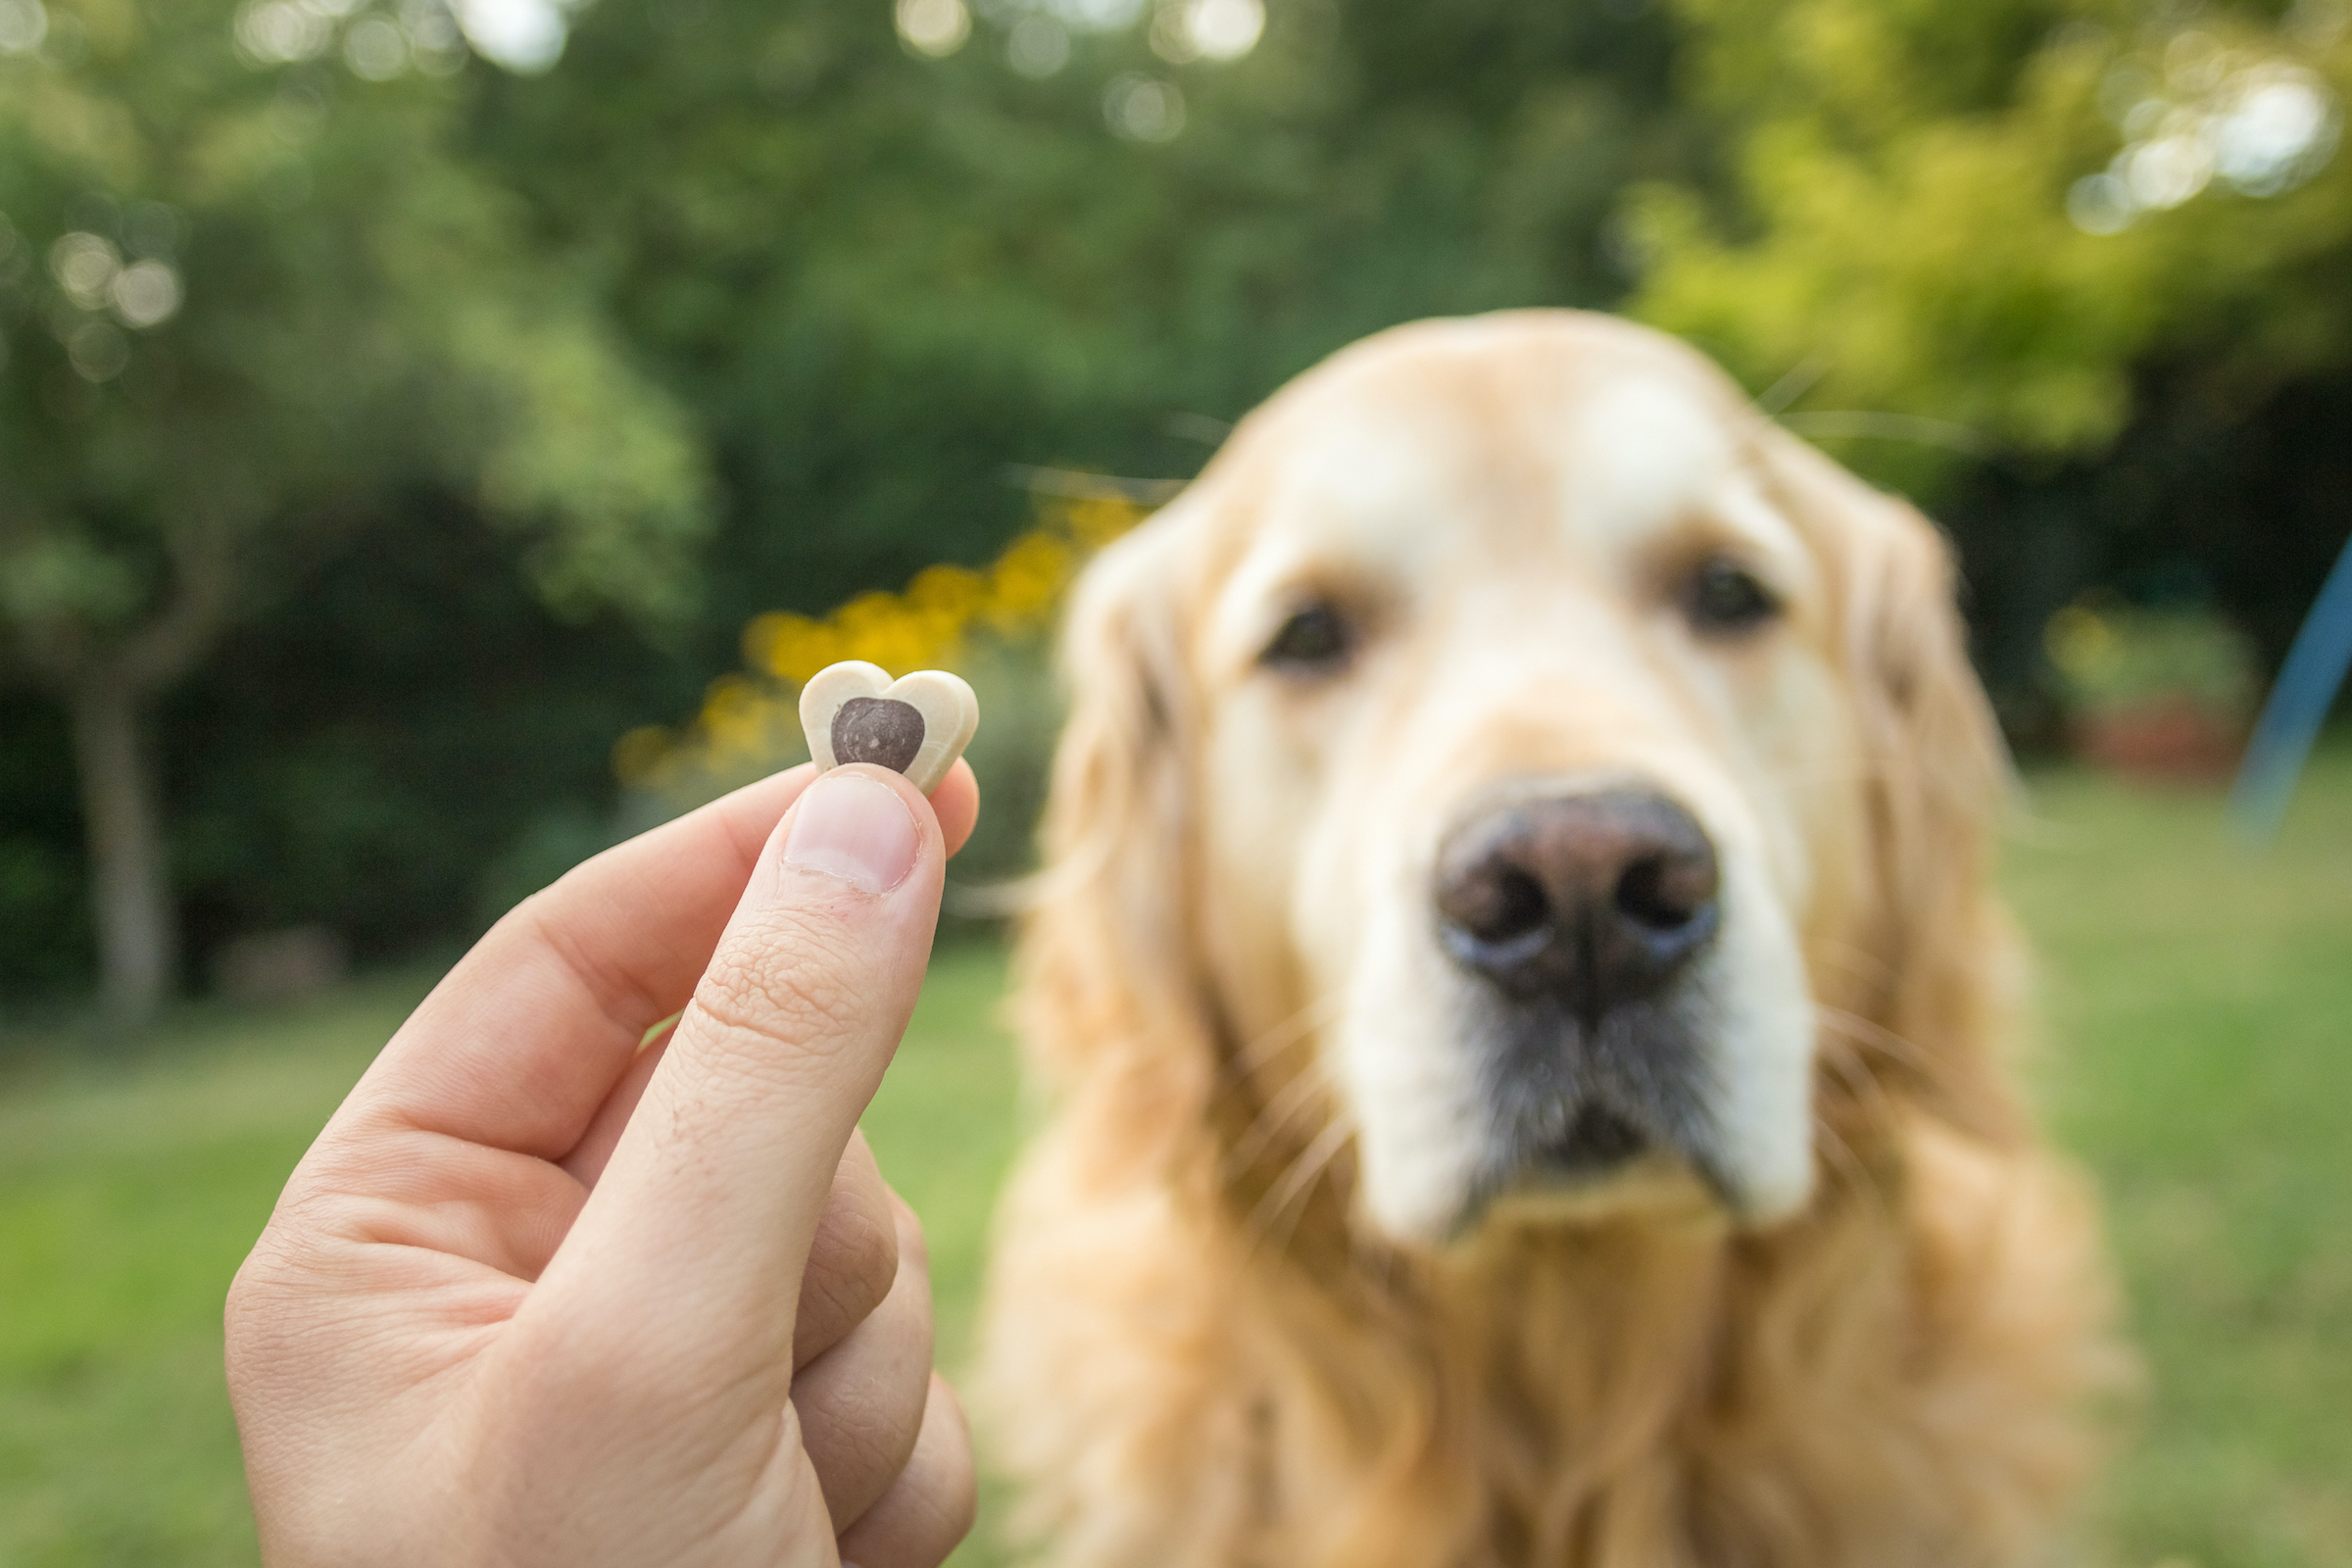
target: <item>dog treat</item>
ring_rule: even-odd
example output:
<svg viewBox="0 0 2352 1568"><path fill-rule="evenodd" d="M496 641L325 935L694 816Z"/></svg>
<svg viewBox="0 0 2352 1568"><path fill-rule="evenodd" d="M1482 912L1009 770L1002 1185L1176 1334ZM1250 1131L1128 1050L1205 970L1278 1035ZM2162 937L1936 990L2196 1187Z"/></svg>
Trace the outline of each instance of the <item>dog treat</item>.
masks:
<svg viewBox="0 0 2352 1568"><path fill-rule="evenodd" d="M894 681L886 670L868 662L846 662L827 666L806 683L799 701L800 715L813 760L822 771L846 763L869 762L899 771L926 795L934 791L972 738L978 723L978 701L968 684L955 674L934 670L915 671Z"/></svg>

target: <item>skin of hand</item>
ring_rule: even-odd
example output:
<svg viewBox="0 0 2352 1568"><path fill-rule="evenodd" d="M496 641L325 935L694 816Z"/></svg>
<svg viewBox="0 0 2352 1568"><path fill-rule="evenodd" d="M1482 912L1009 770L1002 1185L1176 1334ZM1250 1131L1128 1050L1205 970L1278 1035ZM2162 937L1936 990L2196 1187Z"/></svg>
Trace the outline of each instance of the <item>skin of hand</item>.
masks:
<svg viewBox="0 0 2352 1568"><path fill-rule="evenodd" d="M963 1535L974 1511L972 1463L960 1408L933 1370L929 1285L919 1227L883 1179L856 1125L907 1025L934 934L946 859L976 820L978 788L960 760L930 801L884 768L800 769L762 781L596 858L511 912L454 968L381 1053L297 1168L226 1301L226 1361L266 1563L291 1565L789 1565L933 1568ZM685 1004L675 1027L650 1048L645 1035Z"/></svg>

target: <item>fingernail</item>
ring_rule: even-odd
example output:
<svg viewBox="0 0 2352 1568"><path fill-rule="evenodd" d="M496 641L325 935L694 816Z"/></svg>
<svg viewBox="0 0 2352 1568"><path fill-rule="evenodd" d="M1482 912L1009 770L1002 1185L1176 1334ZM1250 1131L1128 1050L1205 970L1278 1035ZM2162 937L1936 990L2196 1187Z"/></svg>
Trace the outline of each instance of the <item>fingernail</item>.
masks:
<svg viewBox="0 0 2352 1568"><path fill-rule="evenodd" d="M869 893L882 893L900 884L913 868L920 836L911 813L893 790L879 781L854 772L834 771L820 776L800 799L783 847L785 864L837 876Z"/></svg>

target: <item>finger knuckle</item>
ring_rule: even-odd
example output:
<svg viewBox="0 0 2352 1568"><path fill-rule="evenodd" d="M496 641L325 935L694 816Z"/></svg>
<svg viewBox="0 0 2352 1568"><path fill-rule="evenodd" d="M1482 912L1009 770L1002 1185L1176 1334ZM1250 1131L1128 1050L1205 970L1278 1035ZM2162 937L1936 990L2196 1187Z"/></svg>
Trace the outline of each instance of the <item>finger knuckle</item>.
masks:
<svg viewBox="0 0 2352 1568"><path fill-rule="evenodd" d="M856 967L836 942L807 933L769 940L746 931L723 944L696 989L695 1004L728 1035L747 1043L784 1043L800 1048L819 1047L848 1033L861 1017L864 1005L859 988L851 977Z"/></svg>
<svg viewBox="0 0 2352 1568"><path fill-rule="evenodd" d="M885 1299L894 1285L901 1261L900 1239L892 1227L853 1204L828 1205L804 1280L804 1291L831 1322L846 1325L862 1321Z"/></svg>
<svg viewBox="0 0 2352 1568"><path fill-rule="evenodd" d="M926 1274L930 1271L931 1256L927 1235L917 1213L894 1189L890 1193L894 1224L894 1266L908 1265Z"/></svg>
<svg viewBox="0 0 2352 1568"><path fill-rule="evenodd" d="M839 1269L875 1293L876 1303L887 1295L900 1269L903 1257L902 1239L896 1227L861 1209L842 1216L841 1231L833 1241Z"/></svg>

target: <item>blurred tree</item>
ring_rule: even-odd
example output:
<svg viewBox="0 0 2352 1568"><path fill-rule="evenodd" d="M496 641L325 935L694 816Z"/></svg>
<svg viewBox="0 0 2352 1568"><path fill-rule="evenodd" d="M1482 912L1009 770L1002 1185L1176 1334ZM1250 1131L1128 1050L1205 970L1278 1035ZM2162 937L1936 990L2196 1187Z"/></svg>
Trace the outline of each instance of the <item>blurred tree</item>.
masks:
<svg viewBox="0 0 2352 1568"><path fill-rule="evenodd" d="M70 714L107 1000L119 1017L141 1017L172 985L176 933L141 713L201 662L227 629L282 598L337 542L419 485L460 493L524 540L530 580L548 604L573 615L615 605L649 628L675 631L691 612L708 489L689 422L665 395L632 372L580 282L534 258L513 203L453 149L466 102L457 27L438 4L175 3L0 1L0 651Z"/></svg>
<svg viewBox="0 0 2352 1568"><path fill-rule="evenodd" d="M1204 9L1181 0L907 0L842 6L767 0L605 0L581 13L561 68L542 78L503 80L485 99L476 145L531 202L538 235L601 279L619 324L702 416L727 479L728 511L701 653L712 673L734 664L736 632L760 611L823 611L862 588L904 582L931 562L983 563L1033 518L1005 465L1060 462L1135 475L1189 475L1230 420L1298 369L1356 337L1410 317L1531 303L1607 305L1626 283L1607 223L1629 178L1697 178L1699 138L1673 100L1668 22L1640 0L1432 5L1403 0L1228 0L1205 11L1263 23L1263 33L1209 54L1175 35Z"/></svg>
<svg viewBox="0 0 2352 1568"><path fill-rule="evenodd" d="M1881 477L1916 490L1936 488L1985 452L2038 459L2038 469L2102 453L2159 389L2172 423L2185 400L2248 415L2292 382L2352 365L2352 161L2334 159L2352 70L2352 28L2338 0L2194 7L2129 0L1991 0L1969 6L1919 6L1881 0L1678 0L1692 40L1691 93L1735 129L1737 178L1717 197L1661 184L1636 194L1632 213L1646 270L1632 309L1707 346L1759 391L1800 409L1788 421Z"/></svg>
<svg viewBox="0 0 2352 1568"><path fill-rule="evenodd" d="M373 953L472 918L471 875L537 829L552 791L592 816L605 735L693 711L692 686L734 665L743 622L776 606L817 610L940 559L986 561L1032 516L1005 465L1058 460L1128 472L1189 473L1229 417L1317 356L1399 317L1536 300L1604 304L1624 282L1603 226L1624 178L1691 174L1691 140L1671 101L1667 25L1639 0L1431 10L1399 0L1276 3L1255 49L1166 49L1182 6L983 4L960 56L925 59L881 1L843 7L776 0L606 0L582 12L560 68L524 78L459 63L449 14L428 0L251 0L231 15L213 0L117 14L0 0L1 208L21 221L9 304L8 436L87 486L102 425L118 450L159 451L169 423L210 464L264 450L270 522L239 536L241 629L157 715L194 940L330 912ZM391 497L395 481L481 506L517 404L484 355L454 355L453 301L487 297L654 367L707 439L725 484L707 595L664 669L623 657L604 634L574 640L502 602L447 623L468 646L422 658L413 641L497 553L451 547L466 524ZM57 738L21 725L9 741L7 906L36 918L74 866L47 792L9 787ZM155 326L74 303L61 267L169 267L183 304ZM114 502L75 523L132 567L133 619L167 603L161 524ZM58 126L102 121L134 130L127 175L57 149ZM75 921L40 949L0 932L11 979L53 970ZM545 380L582 397L639 385L624 374L558 368ZM86 369L105 371L110 340L130 351L112 377L87 381L67 341L91 322ZM626 449L588 420L575 455L592 466ZM517 723L521 670L563 718ZM437 770L462 759L499 784L452 793ZM283 587L331 551L341 563L295 599ZM518 545L578 537L542 512ZM366 866L367 908L333 905ZM19 86L68 105L36 121ZM664 573L620 570L619 587L660 588ZM403 692L431 734L403 728ZM1058 34L1057 60L1020 51Z"/></svg>
<svg viewBox="0 0 2352 1568"><path fill-rule="evenodd" d="M88 720L27 724L2 705L0 910L50 908L76 866L35 757L76 730L102 741L106 707L155 715L192 940L331 913L376 953L464 927L496 887L522 886L595 833L606 742L633 725L685 718L761 611L820 612L940 562L986 563L1035 517L1007 466L1061 464L1131 475L1189 475L1230 419L1320 355L1399 318L1510 305L1621 303L1697 338L1808 432L1956 522L1996 686L2029 683L2042 619L2086 580L2202 570L2270 650L2290 630L2342 482L2316 458L2347 399L2342 33L2325 0L2191 10L2124 0L502 0L464 11L508 20L510 75L468 62L443 0L0 0L0 655ZM59 918L39 945L0 932L0 963L53 974L79 934ZM564 626L598 602L663 630L666 662L601 623ZM82 815L150 842L152 784ZM161 704L162 663L208 662ZM153 909L157 876L106 903ZM336 905L362 875L376 892L364 911Z"/></svg>

